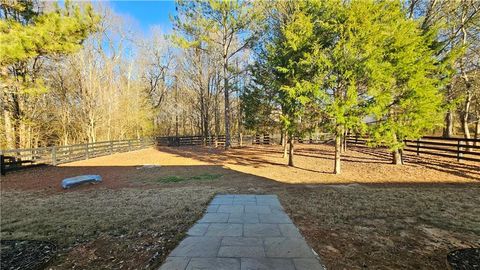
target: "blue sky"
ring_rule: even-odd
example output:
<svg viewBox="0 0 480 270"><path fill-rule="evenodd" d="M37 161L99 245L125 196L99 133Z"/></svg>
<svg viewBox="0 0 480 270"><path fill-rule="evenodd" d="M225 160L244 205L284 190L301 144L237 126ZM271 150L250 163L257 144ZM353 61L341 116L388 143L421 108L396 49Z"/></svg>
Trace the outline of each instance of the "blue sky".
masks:
<svg viewBox="0 0 480 270"><path fill-rule="evenodd" d="M148 33L151 26L155 25L160 26L163 32L168 32L172 29L172 25L169 16L170 14L175 15L175 2L173 1L109 1L110 5L115 12L121 15L127 15L137 21L144 33Z"/></svg>

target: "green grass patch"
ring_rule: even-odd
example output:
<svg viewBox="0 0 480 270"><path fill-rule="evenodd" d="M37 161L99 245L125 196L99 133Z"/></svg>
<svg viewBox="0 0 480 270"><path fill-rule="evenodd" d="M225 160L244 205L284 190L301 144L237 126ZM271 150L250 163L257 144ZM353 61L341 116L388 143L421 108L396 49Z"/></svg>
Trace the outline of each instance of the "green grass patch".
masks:
<svg viewBox="0 0 480 270"><path fill-rule="evenodd" d="M157 182L164 183L175 183L192 180L201 181L205 180L206 181L211 180L215 180L221 177L223 175L219 174L215 174L203 173L205 174L201 174L188 177L182 176L168 176L157 179L156 183Z"/></svg>

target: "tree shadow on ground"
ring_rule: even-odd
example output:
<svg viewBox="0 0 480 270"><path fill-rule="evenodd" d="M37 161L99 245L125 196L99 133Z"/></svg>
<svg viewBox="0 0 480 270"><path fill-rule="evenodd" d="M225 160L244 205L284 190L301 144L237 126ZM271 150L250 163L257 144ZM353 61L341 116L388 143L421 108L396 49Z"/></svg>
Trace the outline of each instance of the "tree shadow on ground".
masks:
<svg viewBox="0 0 480 270"><path fill-rule="evenodd" d="M284 154L281 149L270 146L251 146L229 150L217 148L193 147L161 147L160 151L205 162L219 164L230 164L246 166L251 166L255 168L260 168L273 165L276 166L287 167L286 160L278 161L272 161L271 158L278 159ZM457 163L457 161L451 160L425 155L419 157L414 155L405 155L406 166L417 166L473 180L480 180L480 166L470 163ZM342 162L356 164L380 164L387 165L392 163L391 153L382 148L369 148L365 146L350 146L346 152L342 153ZM318 163L328 161L333 163L335 154L333 150L318 149L304 145L295 149L295 156L318 159ZM331 171L320 170L298 166L294 166L296 169L323 174L332 174Z"/></svg>
<svg viewBox="0 0 480 270"><path fill-rule="evenodd" d="M420 157L415 154L404 154L404 162L408 164L415 164L426 168L451 174L475 180L480 180L480 165L461 163L453 159L444 159L429 155L423 154ZM355 146L350 148L351 150L366 154L377 157L386 159L391 158L391 154L383 149L377 148L370 148L362 146Z"/></svg>

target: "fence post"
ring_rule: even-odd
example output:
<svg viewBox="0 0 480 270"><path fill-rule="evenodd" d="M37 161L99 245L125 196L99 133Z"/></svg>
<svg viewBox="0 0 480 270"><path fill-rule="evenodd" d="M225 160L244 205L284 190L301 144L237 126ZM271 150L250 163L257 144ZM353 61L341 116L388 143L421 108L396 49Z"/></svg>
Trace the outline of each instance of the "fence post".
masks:
<svg viewBox="0 0 480 270"><path fill-rule="evenodd" d="M85 145L85 159L89 159L89 148L88 141Z"/></svg>
<svg viewBox="0 0 480 270"><path fill-rule="evenodd" d="M56 146L54 146L53 145L51 154L52 158L52 165L55 166L57 165L56 150Z"/></svg>
<svg viewBox="0 0 480 270"><path fill-rule="evenodd" d="M131 144L131 140L128 140L128 151L132 151Z"/></svg>
<svg viewBox="0 0 480 270"><path fill-rule="evenodd" d="M457 145L457 160L459 163L462 156L460 152L461 150L461 141L459 138Z"/></svg>
<svg viewBox="0 0 480 270"><path fill-rule="evenodd" d="M420 154L420 151L419 153L420 149L420 139L417 139L417 156L421 155Z"/></svg>
<svg viewBox="0 0 480 270"><path fill-rule="evenodd" d="M113 141L110 141L110 154L113 154Z"/></svg>
<svg viewBox="0 0 480 270"><path fill-rule="evenodd" d="M239 144L241 148L243 145L243 136L241 132L239 135Z"/></svg>
<svg viewBox="0 0 480 270"><path fill-rule="evenodd" d="M5 168L4 155L2 154L0 154L0 175L5 175L6 171Z"/></svg>

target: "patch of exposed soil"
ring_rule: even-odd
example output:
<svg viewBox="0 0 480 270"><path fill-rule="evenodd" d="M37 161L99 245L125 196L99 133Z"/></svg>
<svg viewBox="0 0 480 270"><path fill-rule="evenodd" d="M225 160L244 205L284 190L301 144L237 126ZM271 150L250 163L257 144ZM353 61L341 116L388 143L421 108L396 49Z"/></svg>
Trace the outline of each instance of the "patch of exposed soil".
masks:
<svg viewBox="0 0 480 270"><path fill-rule="evenodd" d="M464 249L456 250L448 254L447 259L450 266L453 270L469 270L480 269L480 248L470 248Z"/></svg>
<svg viewBox="0 0 480 270"><path fill-rule="evenodd" d="M55 254L57 249L56 245L47 241L23 240L0 240L0 260L3 270L15 270L42 269L50 260Z"/></svg>
<svg viewBox="0 0 480 270"><path fill-rule="evenodd" d="M64 260L52 265L52 269L88 269L94 266L100 266L105 269L151 269L160 266L160 263L167 257L170 252L182 238L183 234L180 233L188 230L189 224L181 224L177 229L153 233L154 232L140 232L135 235L126 236L128 235L115 236L103 235L92 241L78 245L68 250L64 256Z"/></svg>

